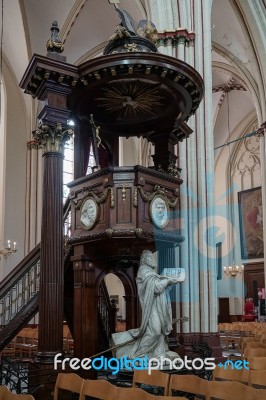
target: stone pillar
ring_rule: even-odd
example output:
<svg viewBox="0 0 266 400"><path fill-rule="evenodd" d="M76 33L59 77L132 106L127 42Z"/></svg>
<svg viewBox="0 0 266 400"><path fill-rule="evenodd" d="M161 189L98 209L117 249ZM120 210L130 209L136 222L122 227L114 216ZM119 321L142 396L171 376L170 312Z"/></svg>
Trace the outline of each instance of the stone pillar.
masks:
<svg viewBox="0 0 266 400"><path fill-rule="evenodd" d="M69 139L73 130L63 130L61 124L57 124L56 127L45 125L41 125L33 134L38 146L42 147L44 163L43 168L43 193L42 216L41 239L41 255L40 253L41 264L39 298L39 332L38 351L36 355L36 362L44 363L48 364L53 362L54 355L63 351L63 331L62 327L63 319L64 281L63 246L63 209L62 205L63 197L63 149L65 141Z"/></svg>
<svg viewBox="0 0 266 400"><path fill-rule="evenodd" d="M260 152L261 170L262 192L262 199L263 215L266 215L266 190L265 192L266 186L266 171L265 154L266 156L265 142L266 122L264 122L258 130L258 135L260 138ZM264 260L264 288L266 284L266 263ZM263 224L263 235L265 239L266 237L266 225L264 222ZM264 240L264 256L265 254L266 256L266 240ZM266 308L266 298L265 301L264 299Z"/></svg>
<svg viewBox="0 0 266 400"><path fill-rule="evenodd" d="M158 249L158 273L161 274L164 268L173 268L177 267L175 255L176 252L174 247L162 247Z"/></svg>
<svg viewBox="0 0 266 400"><path fill-rule="evenodd" d="M180 192L181 196L181 214L182 234L186 237L180 248L180 267L186 268L186 280L180 285L181 303L180 315L188 317L190 321L183 325L183 332L188 334L217 332L217 288L215 262L215 241L213 235L215 209L214 208L214 188L213 183L214 175L212 109L211 30L211 0L194 0L188 1L178 0L173 11L173 1L158 2L154 0L148 0L152 20L159 30L159 51L178 58L194 67L202 76L205 86L205 96L194 116L187 122L194 132L179 145L179 166L182 170L180 177L183 181ZM176 30L176 26L183 27Z"/></svg>

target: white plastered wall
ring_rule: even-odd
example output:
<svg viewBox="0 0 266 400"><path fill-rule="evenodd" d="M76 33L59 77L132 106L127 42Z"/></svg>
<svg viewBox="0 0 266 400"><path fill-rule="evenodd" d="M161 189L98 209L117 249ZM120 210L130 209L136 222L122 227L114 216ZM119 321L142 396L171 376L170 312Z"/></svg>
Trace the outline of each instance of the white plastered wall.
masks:
<svg viewBox="0 0 266 400"><path fill-rule="evenodd" d="M222 241L222 267L231 265L233 258L237 266L242 264L246 261L241 259L240 240L240 229L238 207L238 192L256 187L261 185L261 178L259 146L259 138L252 137L254 148L254 154L259 161L250 167L250 172L247 168L244 173L238 170L238 165L239 159L244 153L248 156L246 145L246 140L236 142L230 146L225 146L216 161L215 175L216 221L216 226L220 226L216 237ZM242 305L234 308L237 314L242 314L245 291L243 274L233 278L222 273L222 279L218 281L218 298L227 297L237 299L237 303ZM242 122L232 133L230 139L233 140L244 136L248 133L254 131L257 127L257 122L255 112L245 118ZM252 259L251 262L262 261L262 259ZM244 166L242 162L241 167L244 172ZM227 222L231 220L231 225Z"/></svg>
<svg viewBox="0 0 266 400"><path fill-rule="evenodd" d="M8 261L1 261L1 278L7 275L18 262L24 258L25 252L26 201L27 179L26 167L27 161L27 135L29 128L26 117L26 111L25 104L22 93L14 76L11 67L4 62L3 65L3 72L5 87L4 94L2 98L2 111L1 144L1 152L3 156L1 159L1 178L0 182L1 188L0 206L1 210L1 240L5 247L7 240L11 240L11 244L16 241L18 251L9 258Z"/></svg>

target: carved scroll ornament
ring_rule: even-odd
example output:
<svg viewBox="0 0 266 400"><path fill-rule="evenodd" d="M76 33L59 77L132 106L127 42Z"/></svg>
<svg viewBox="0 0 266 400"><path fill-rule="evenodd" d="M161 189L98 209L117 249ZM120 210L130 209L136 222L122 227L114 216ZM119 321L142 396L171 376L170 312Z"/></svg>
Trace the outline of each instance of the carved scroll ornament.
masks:
<svg viewBox="0 0 266 400"><path fill-rule="evenodd" d="M93 191L84 189L82 197L79 200L75 201L73 200L71 201L73 206L75 210L79 210L83 201L86 197L93 197L93 198L97 204L103 204L106 200L109 190L110 192L110 207L113 208L115 207L115 203L113 189L109 187L99 196L94 193Z"/></svg>
<svg viewBox="0 0 266 400"><path fill-rule="evenodd" d="M151 202L157 194L163 196L167 204L170 208L175 208L179 200L179 196L177 193L177 196L175 200L173 202L168 199L165 194L166 191L165 188L158 185L157 184L154 188L154 191L150 194L146 193L140 186L135 187L134 194L133 203L134 207L137 207L137 193L139 190L142 199L146 202Z"/></svg>

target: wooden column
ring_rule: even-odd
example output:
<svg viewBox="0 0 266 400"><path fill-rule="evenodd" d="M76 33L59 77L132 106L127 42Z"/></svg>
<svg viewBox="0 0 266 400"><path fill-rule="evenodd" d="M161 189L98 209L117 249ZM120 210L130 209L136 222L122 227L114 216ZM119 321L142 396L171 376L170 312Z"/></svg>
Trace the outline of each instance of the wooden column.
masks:
<svg viewBox="0 0 266 400"><path fill-rule="evenodd" d="M139 321L137 321L138 318L137 313L138 306L137 303L137 296L133 295L126 295L122 297L124 297L126 304L126 330L132 329L137 327Z"/></svg>
<svg viewBox="0 0 266 400"><path fill-rule="evenodd" d="M41 236L41 255L40 253L41 264L39 298L39 332L38 351L36 355L36 362L45 363L53 363L54 354L61 353L63 349L62 324L63 320L64 276L63 251L63 209L62 205L63 193L63 144L69 137L72 132L71 130L63 130L60 123L55 127L43 125L33 133L35 138L43 149L44 166L43 185L42 223Z"/></svg>
<svg viewBox="0 0 266 400"><path fill-rule="evenodd" d="M73 323L74 327L74 352L75 356L81 359L90 357L99 351L98 344L99 344L98 325L98 293L96 281L96 275L95 262L83 254L77 254L82 246L76 246L75 252L76 254L72 257L74 274L74 319ZM79 371L87 378L92 378L90 379L96 378L95 371Z"/></svg>
<svg viewBox="0 0 266 400"><path fill-rule="evenodd" d="M153 140L155 148L155 154L152 156L156 169L161 169L167 171L170 166L176 166L177 157L175 154L175 147L174 147L177 142L176 136L172 133L160 133L162 134L153 135Z"/></svg>
<svg viewBox="0 0 266 400"><path fill-rule="evenodd" d="M41 363L52 364L54 355L63 349L62 329L63 313L63 285L64 279L63 256L63 196L62 189L63 150L64 144L70 137L74 131L66 128L70 113L67 106L67 97L78 80L77 67L66 63L66 58L57 52L62 52L57 43L56 49L49 47L48 56L33 55L20 84L23 89L34 98L42 101L44 105L37 119L42 123L33 134L34 140L30 141L30 145L35 148L43 148L44 165L42 215L41 242L41 267L39 301L39 345L35 360ZM55 22L50 30L57 32L58 28ZM51 40L49 46L53 44Z"/></svg>

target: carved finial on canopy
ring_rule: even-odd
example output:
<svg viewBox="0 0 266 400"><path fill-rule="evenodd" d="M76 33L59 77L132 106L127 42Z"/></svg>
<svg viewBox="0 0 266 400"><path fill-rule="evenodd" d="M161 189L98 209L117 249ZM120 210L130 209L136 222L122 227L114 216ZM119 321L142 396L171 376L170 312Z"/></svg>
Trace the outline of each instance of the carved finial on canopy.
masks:
<svg viewBox="0 0 266 400"><path fill-rule="evenodd" d="M157 30L155 26L151 21L143 20L139 21L138 30L135 29L135 24L133 19L127 11L119 9L117 6L117 1L110 1L109 2L116 5L115 9L121 19L121 23L117 26L114 34L110 37L109 42L104 51L104 54L109 54L125 52L157 52L157 48L155 44L158 39L158 34Z"/></svg>
<svg viewBox="0 0 266 400"><path fill-rule="evenodd" d="M148 20L142 20L140 21L139 22L137 32L138 35L144 37L149 40L155 43L157 42L159 37L158 32L155 25L150 21Z"/></svg>
<svg viewBox="0 0 266 400"><path fill-rule="evenodd" d="M64 47L62 41L59 36L59 30L57 21L53 21L51 29L51 37L47 42L46 47L49 52L58 53L62 53L64 49Z"/></svg>

